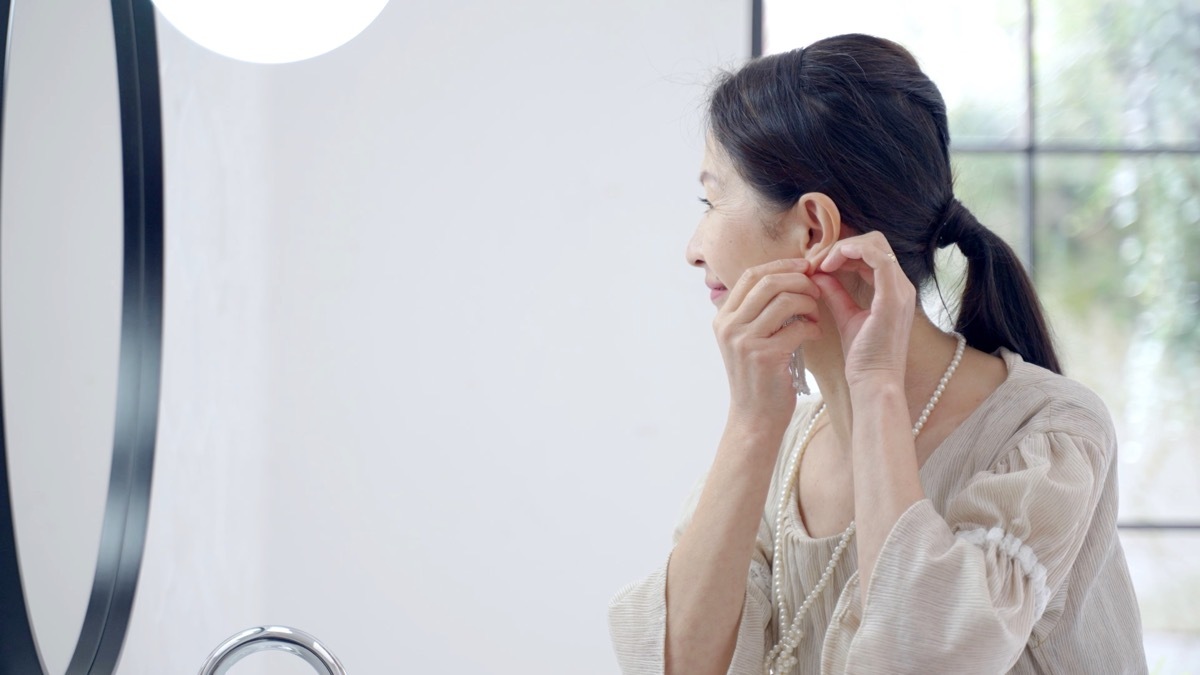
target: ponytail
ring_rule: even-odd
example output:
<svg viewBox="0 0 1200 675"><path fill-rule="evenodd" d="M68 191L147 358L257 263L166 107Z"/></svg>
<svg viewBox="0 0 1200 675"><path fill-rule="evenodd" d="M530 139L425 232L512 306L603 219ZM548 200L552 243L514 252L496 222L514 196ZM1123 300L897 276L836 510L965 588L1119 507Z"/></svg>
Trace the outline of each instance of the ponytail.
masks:
<svg viewBox="0 0 1200 675"><path fill-rule="evenodd" d="M1033 285L1013 250L954 199L946 109L943 97L907 50L891 41L858 33L822 39L804 48L757 58L721 78L711 94L708 112L709 131L762 202L780 212L794 206L805 192L822 191L837 204L843 222L851 224L860 233L876 230L885 236L905 274L917 290L935 276L935 247L957 244L968 259L968 277L956 327L971 346L989 353L1003 346L1030 362L1056 372L1062 372Z"/></svg>
<svg viewBox="0 0 1200 675"><path fill-rule="evenodd" d="M939 227L935 229L934 244L940 248L956 243L968 262L967 280L955 328L973 348L990 353L1001 347L1020 354L1024 360L1060 374L1061 368L1041 305L1031 280L1013 249L1000 237L979 223L973 214L956 199L952 197Z"/></svg>

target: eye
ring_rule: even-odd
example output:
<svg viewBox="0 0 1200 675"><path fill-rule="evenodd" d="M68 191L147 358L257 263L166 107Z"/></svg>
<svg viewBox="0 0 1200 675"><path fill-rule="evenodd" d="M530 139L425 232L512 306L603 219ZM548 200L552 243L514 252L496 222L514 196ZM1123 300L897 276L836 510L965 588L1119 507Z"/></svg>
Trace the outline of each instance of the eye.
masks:
<svg viewBox="0 0 1200 675"><path fill-rule="evenodd" d="M698 197L699 201L706 206L706 211L712 209L713 207L710 201L703 197Z"/></svg>

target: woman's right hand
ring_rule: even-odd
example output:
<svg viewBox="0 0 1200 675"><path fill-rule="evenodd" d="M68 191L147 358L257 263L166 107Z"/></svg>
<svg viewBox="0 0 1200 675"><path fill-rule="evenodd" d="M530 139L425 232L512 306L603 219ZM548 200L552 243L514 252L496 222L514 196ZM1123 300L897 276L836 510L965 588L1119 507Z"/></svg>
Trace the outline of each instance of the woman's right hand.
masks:
<svg viewBox="0 0 1200 675"><path fill-rule="evenodd" d="M802 343L820 338L818 299L822 293L808 275L811 265L805 258L777 260L748 269L729 291L713 322L714 330L726 366L730 389L730 422L786 429L795 410L796 394L788 367L793 353ZM802 317L785 326L792 316Z"/></svg>

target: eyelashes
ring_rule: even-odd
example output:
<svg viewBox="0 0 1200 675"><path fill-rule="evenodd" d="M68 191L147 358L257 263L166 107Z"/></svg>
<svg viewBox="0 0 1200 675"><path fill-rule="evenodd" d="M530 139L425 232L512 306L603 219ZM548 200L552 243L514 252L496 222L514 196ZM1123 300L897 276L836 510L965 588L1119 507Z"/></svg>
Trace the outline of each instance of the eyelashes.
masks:
<svg viewBox="0 0 1200 675"><path fill-rule="evenodd" d="M712 209L713 207L710 201L703 197L698 197L699 201L706 206L706 211Z"/></svg>

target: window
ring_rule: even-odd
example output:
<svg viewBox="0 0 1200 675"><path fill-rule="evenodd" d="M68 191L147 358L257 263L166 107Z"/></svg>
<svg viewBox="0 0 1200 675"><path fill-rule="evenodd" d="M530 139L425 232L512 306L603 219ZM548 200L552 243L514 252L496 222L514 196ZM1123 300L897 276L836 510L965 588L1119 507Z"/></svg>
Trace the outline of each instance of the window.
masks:
<svg viewBox="0 0 1200 675"><path fill-rule="evenodd" d="M782 52L839 33L860 32L883 36L909 47L941 90L948 106L958 198L986 224L1012 244L1031 271L1047 310L1067 374L1096 390L1109 406L1120 437L1121 535L1140 601L1150 672L1179 672L1200 667L1200 517L1200 213L1200 6L1193 0L914 0L910 2L801 3L795 0L754 1L754 54ZM959 253L946 253L951 279L963 269Z"/></svg>

